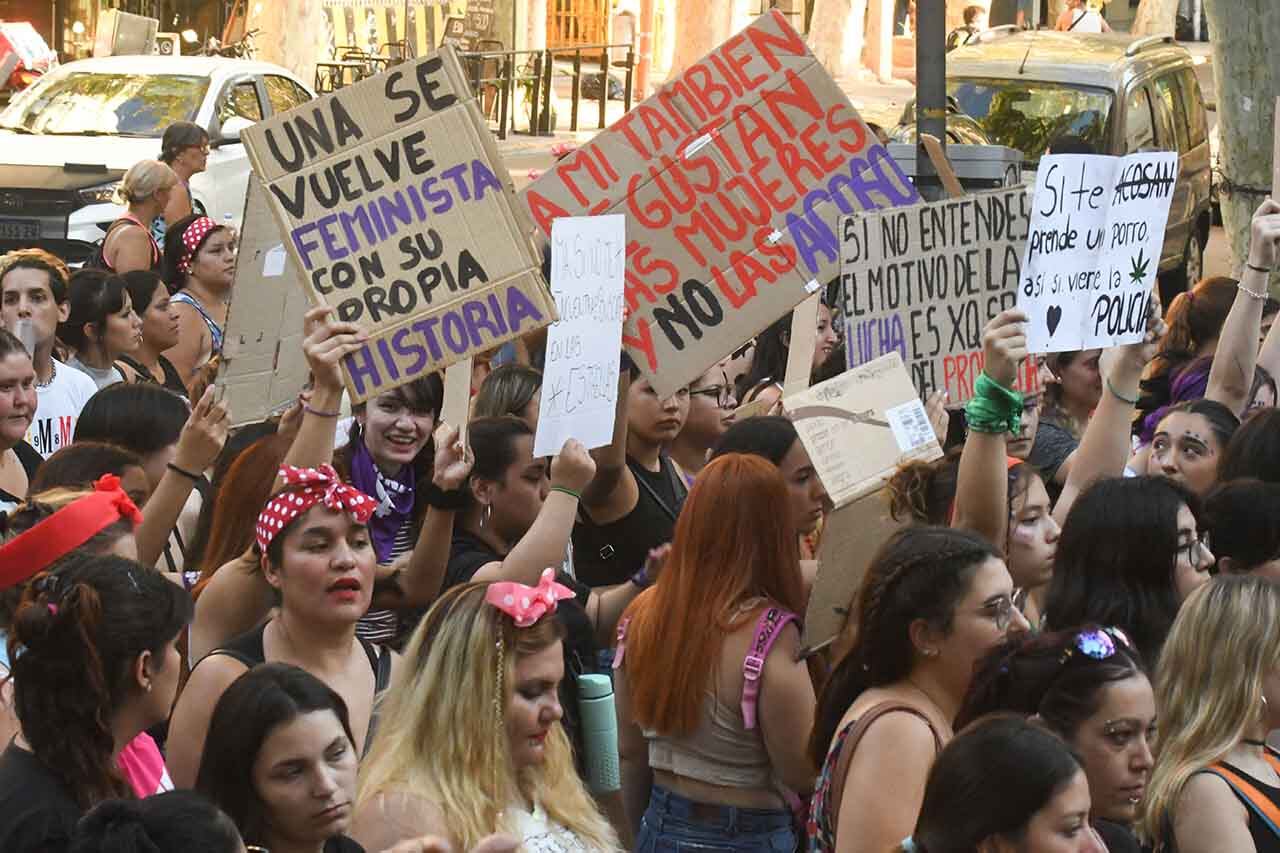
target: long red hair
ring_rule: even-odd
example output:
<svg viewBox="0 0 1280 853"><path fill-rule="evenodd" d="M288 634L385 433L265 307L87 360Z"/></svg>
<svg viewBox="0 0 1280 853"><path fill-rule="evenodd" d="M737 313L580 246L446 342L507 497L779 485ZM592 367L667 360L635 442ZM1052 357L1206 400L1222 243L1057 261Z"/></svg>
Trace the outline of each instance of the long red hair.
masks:
<svg viewBox="0 0 1280 853"><path fill-rule="evenodd" d="M629 605L625 660L627 683L633 717L642 726L665 734L686 735L697 726L703 707L703 697L727 633L743 625L734 618L738 606L752 598L763 598L798 613L804 605L797 544L787 488L776 466L756 455L728 454L709 463L696 478L677 521L670 555L657 583Z"/></svg>

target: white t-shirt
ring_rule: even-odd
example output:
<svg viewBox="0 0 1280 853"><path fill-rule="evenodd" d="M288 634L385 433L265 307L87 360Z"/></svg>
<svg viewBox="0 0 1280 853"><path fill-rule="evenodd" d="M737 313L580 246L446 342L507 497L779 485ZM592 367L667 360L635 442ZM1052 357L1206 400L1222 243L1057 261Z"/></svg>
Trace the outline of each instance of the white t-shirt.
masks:
<svg viewBox="0 0 1280 853"><path fill-rule="evenodd" d="M1104 33L1102 16L1095 10L1090 9L1086 10L1074 10L1072 16L1073 25L1069 31L1074 33L1099 34Z"/></svg>
<svg viewBox="0 0 1280 853"><path fill-rule="evenodd" d="M98 389L94 380L75 368L54 359L53 363L55 375L47 387L37 387L38 400L36 414L25 439L43 458L47 458L56 451L70 444L73 439L75 426L81 411L87 401Z"/></svg>

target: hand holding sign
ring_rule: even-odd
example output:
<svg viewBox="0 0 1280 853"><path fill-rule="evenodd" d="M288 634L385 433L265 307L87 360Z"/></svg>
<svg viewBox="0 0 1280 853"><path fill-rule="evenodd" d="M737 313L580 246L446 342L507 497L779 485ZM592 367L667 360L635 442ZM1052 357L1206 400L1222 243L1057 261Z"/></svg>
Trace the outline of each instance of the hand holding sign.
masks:
<svg viewBox="0 0 1280 853"><path fill-rule="evenodd" d="M1146 300L1157 275L1169 210L1178 174L1177 154L1161 152L1129 155L1123 158L1088 155L1049 155L1041 159L1037 180L1017 302L1030 318L1030 352L1059 352L1110 346L1141 340L1145 332Z"/></svg>
<svg viewBox="0 0 1280 853"><path fill-rule="evenodd" d="M579 495L590 483L595 474L596 464L584 445L580 441L571 438L566 440L558 455L553 458L551 465L551 485L553 489L558 487L569 490Z"/></svg>
<svg viewBox="0 0 1280 853"><path fill-rule="evenodd" d="M1026 328L1028 317L1022 310L1011 309L1002 312L991 321L984 331L983 339L984 357L984 370L990 378L1006 388L1012 388L1017 377L1019 368L1028 356Z"/></svg>
<svg viewBox="0 0 1280 853"><path fill-rule="evenodd" d="M363 346L369 337L357 324L350 322L340 322L333 319L335 308L323 306L310 309L304 317L304 333L303 350L310 369L315 387L331 389L341 394L343 382L340 366L343 357Z"/></svg>

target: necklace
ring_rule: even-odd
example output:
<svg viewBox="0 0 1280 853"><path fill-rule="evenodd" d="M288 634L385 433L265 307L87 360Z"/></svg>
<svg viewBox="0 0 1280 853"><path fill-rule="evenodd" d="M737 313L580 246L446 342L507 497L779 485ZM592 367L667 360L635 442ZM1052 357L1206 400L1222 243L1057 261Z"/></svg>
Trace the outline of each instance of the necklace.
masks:
<svg viewBox="0 0 1280 853"><path fill-rule="evenodd" d="M1242 738L1241 741L1242 744L1261 748L1266 746L1266 741L1261 739Z"/></svg>
<svg viewBox="0 0 1280 853"><path fill-rule="evenodd" d="M51 372L48 380L44 382L36 381L36 388L46 388L50 387L56 378L57 373L56 362L51 359Z"/></svg>

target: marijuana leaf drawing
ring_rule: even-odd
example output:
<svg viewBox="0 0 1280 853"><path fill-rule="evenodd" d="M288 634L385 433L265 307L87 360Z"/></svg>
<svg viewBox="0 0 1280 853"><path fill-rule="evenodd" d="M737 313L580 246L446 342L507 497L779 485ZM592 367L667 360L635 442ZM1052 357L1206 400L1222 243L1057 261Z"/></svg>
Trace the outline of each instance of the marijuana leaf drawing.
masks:
<svg viewBox="0 0 1280 853"><path fill-rule="evenodd" d="M1145 259L1144 255L1144 251L1140 249L1138 256L1131 259L1131 270L1129 277L1132 283L1137 284L1141 284L1145 280L1149 266L1149 259Z"/></svg>

